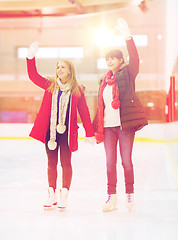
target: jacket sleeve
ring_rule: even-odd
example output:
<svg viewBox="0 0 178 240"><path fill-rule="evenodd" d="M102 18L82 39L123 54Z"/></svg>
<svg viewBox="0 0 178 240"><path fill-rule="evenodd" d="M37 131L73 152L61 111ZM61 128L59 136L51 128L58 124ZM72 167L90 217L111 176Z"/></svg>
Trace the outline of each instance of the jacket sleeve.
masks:
<svg viewBox="0 0 178 240"><path fill-rule="evenodd" d="M36 65L35 62L35 57L32 59L30 59L26 58L27 64L27 70L29 79L36 85L46 90L50 85L48 80L40 75L39 74L37 71Z"/></svg>
<svg viewBox="0 0 178 240"><path fill-rule="evenodd" d="M137 49L133 39L132 37L131 39L127 40L126 43L129 56L129 72L133 79L134 81L139 71L139 57Z"/></svg>
<svg viewBox="0 0 178 240"><path fill-rule="evenodd" d="M82 92L78 102L78 111L84 128L86 133L86 137L91 137L95 135L94 130L92 125L89 111L88 107L86 103L85 97L83 92Z"/></svg>

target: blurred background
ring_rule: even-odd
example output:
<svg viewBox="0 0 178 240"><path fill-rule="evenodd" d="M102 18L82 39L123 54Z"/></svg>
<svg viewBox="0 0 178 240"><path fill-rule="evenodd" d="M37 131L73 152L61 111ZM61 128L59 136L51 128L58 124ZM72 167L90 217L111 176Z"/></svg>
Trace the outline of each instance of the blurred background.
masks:
<svg viewBox="0 0 178 240"><path fill-rule="evenodd" d="M136 90L145 108L149 122L163 123L178 120L178 62L177 58L178 48L178 33L177 27L178 19L176 11L178 5L177 0L146 0L142 1L134 0L45 0L5 0L7 1L0 0L0 123L32 123L39 109L43 94L43 90L31 83L27 75L26 62L27 50L30 44L34 41L39 41L40 45L40 49L37 56L37 67L40 74L45 77L55 75L56 62L58 58L66 58L71 60L74 64L76 71L78 82L86 87L85 93L92 119L96 113L98 85L99 80L107 71L106 64L104 58L106 52L112 48L118 48L123 51L125 59L128 60L128 55L124 41L115 27L118 17L124 18L128 22L140 56L140 72L136 80Z"/></svg>
<svg viewBox="0 0 178 240"><path fill-rule="evenodd" d="M53 240L59 236L63 239L78 240L88 239L107 240L178 240L178 234L178 79L178 0L33 0L0 0L0 202L0 239L5 240L17 239L22 240ZM120 166L121 160L118 155L118 211L106 214L101 213L101 209L106 191L105 157L103 144L96 144L92 147L84 141L79 141L79 150L72 155L74 174L70 196L69 210L58 213L56 211L44 212L42 207L46 192L47 182L47 158L45 154L44 145L28 137L41 102L43 94L43 90L33 84L27 77L26 58L29 45L34 41L39 41L40 48L36 56L36 62L39 73L44 77L55 76L57 58L66 58L71 60L75 66L78 82L85 86L85 93L92 120L96 112L99 81L107 71L106 64L104 58L107 51L113 48L118 48L123 51L125 60L129 60L124 41L115 27L118 18L123 18L127 21L136 44L140 58L140 70L136 80L136 91L142 102L150 124L136 133L133 154L135 170L135 209L129 215L125 207L123 172ZM79 139L84 140L85 133L82 126L79 130ZM61 177L61 170L59 165L59 177Z"/></svg>

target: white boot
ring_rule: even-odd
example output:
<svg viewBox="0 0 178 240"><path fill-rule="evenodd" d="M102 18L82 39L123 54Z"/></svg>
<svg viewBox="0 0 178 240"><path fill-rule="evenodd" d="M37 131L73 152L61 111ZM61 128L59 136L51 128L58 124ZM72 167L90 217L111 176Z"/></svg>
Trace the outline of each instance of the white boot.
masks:
<svg viewBox="0 0 178 240"><path fill-rule="evenodd" d="M59 202L57 206L59 210L62 210L66 208L67 207L68 199L68 194L69 190L66 188L61 188L60 191L60 197Z"/></svg>
<svg viewBox="0 0 178 240"><path fill-rule="evenodd" d="M49 187L48 190L48 197L44 205L43 205L45 210L51 209L55 207L57 205L56 196L56 195L52 187Z"/></svg>
<svg viewBox="0 0 178 240"><path fill-rule="evenodd" d="M107 201L104 203L103 208L104 213L105 212L116 209L117 201L117 194L109 194L108 197Z"/></svg>
<svg viewBox="0 0 178 240"><path fill-rule="evenodd" d="M126 207L127 207L129 211L131 211L134 205L134 194L133 193L129 193L127 194L126 195Z"/></svg>

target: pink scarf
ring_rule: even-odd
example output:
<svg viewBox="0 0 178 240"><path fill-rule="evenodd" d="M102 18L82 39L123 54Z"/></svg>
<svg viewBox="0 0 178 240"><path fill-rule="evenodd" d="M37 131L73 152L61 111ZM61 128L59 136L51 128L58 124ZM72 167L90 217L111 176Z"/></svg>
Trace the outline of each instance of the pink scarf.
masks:
<svg viewBox="0 0 178 240"><path fill-rule="evenodd" d="M112 85L112 98L111 107L112 105L113 109L117 109L120 107L119 92L118 85L116 79L116 75L117 71L121 68L122 64L120 64L118 68L116 70L112 78L112 72L111 70L107 73L102 82L101 85L99 92L99 96L98 111L98 130L95 137L96 137L96 141L99 143L104 141L103 129L104 127L104 105L103 96L103 92L107 84L110 85Z"/></svg>

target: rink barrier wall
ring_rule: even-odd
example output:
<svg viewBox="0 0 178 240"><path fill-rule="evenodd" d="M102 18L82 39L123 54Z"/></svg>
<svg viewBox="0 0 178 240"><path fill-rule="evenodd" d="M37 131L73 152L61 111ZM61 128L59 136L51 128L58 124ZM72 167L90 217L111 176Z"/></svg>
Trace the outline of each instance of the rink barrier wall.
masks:
<svg viewBox="0 0 178 240"><path fill-rule="evenodd" d="M164 144L167 149L167 151L173 174L175 178L178 185L178 161L177 156L178 152L178 122L174 122L172 123L165 123L163 124L151 123L136 133L135 137L135 141L144 142L152 142L160 144ZM0 123L0 140L34 140L34 139L28 136L32 128L33 124L21 123L23 124L15 123ZM78 139L82 141L85 140L85 132L83 127L79 123L78 137L79 135Z"/></svg>
<svg viewBox="0 0 178 240"><path fill-rule="evenodd" d="M171 148L167 143L166 145L169 159L169 163L170 162L174 177L175 177L177 185L178 185L178 165L177 154L171 150ZM178 149L178 146L175 147Z"/></svg>
<svg viewBox="0 0 178 240"><path fill-rule="evenodd" d="M135 141L139 141L156 142L161 143L174 142L178 142L178 122L173 122L175 123L164 123L159 124L155 123L150 123L150 124L139 131L137 131L135 137ZM32 138L28 136L32 128L33 124L22 123L0 123L0 139L5 140L5 139L20 140L24 139L27 140L31 140ZM78 139L80 140L84 140L85 138L85 132L83 127L79 123Z"/></svg>
<svg viewBox="0 0 178 240"><path fill-rule="evenodd" d="M178 139L165 140L161 139L155 139L147 138L135 137L134 141L135 139L135 141L150 142L161 143L174 142L178 142ZM34 140L34 139L30 137L26 137L18 136L20 137L16 136L18 137L12 136L13 137L7 136L0 136L0 140ZM78 140L85 140L85 137L78 137Z"/></svg>

